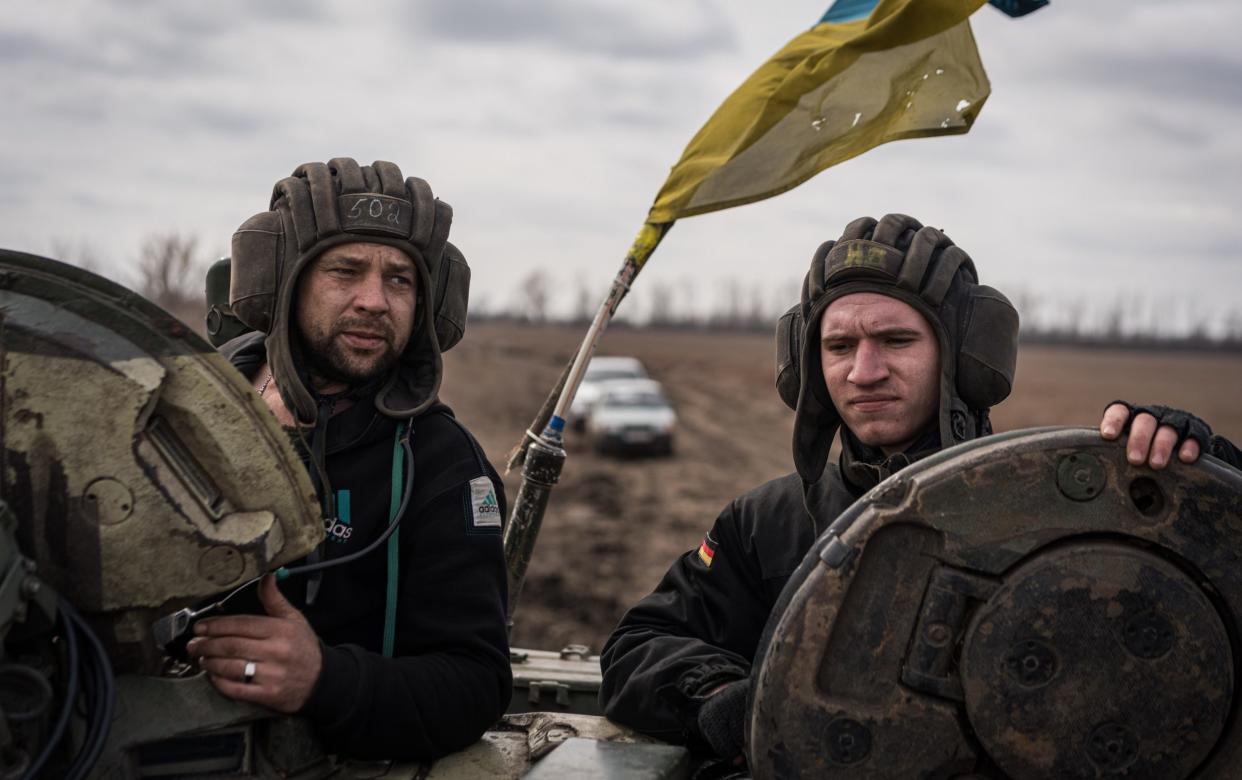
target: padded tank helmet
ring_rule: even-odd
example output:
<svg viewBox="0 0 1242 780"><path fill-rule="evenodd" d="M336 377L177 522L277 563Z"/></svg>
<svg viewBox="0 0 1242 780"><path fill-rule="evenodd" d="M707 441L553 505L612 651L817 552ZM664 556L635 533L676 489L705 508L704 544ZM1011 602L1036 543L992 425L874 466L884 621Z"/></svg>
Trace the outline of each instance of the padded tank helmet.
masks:
<svg viewBox="0 0 1242 780"><path fill-rule="evenodd" d="M395 163L380 161L362 167L352 158L336 158L326 163L306 163L275 185L269 211L252 216L233 234L230 302L234 315L249 327L265 333L269 365L286 405L306 425L316 421L316 401L304 378L298 339L291 338L290 327L298 278L314 259L331 247L352 242L371 242L398 248L413 260L418 274L416 318L410 340L395 369L376 394L376 407L389 417L415 417L436 399L442 375L441 353L456 344L464 333L469 287L469 268L462 253L447 240L452 219L452 207L433 196L430 186L422 178L404 178Z"/></svg>
<svg viewBox="0 0 1242 780"><path fill-rule="evenodd" d="M938 337L941 361L938 425L941 448L990 433L988 409L1009 396L1016 364L1018 316L1010 301L996 289L980 284L972 259L940 231L902 214L889 214L878 221L866 216L850 223L839 240L826 242L817 249L803 284L801 302L784 314L777 325L777 389L783 401L796 411L793 448L796 469L806 483L817 482L826 464L832 440L841 424L841 416L833 404L823 379L819 345L820 320L833 300L863 291L886 295L908 303L926 318Z"/></svg>

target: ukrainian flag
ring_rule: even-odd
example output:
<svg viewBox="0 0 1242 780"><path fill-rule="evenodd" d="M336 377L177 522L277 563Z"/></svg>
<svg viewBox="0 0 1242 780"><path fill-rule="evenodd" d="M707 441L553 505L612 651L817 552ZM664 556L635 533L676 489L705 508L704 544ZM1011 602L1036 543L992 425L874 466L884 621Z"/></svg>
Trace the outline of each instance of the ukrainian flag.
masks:
<svg viewBox="0 0 1242 780"><path fill-rule="evenodd" d="M607 323L668 230L678 219L765 199L791 189L825 169L891 140L967 133L991 91L967 20L986 0L834 0L816 26L794 38L729 96L691 141L660 190L578 353L529 430L544 430L556 406L564 410L576 391L578 378L571 379L573 365L581 370ZM1020 16L1048 4L1048 0L988 0L1010 16ZM510 454L509 468L524 460L526 439ZM700 550L700 559L708 564L709 551Z"/></svg>
<svg viewBox="0 0 1242 780"><path fill-rule="evenodd" d="M761 200L789 190L827 168L891 140L967 133L991 90L967 19L986 0L835 0L817 25L793 39L728 97L689 144L657 196L640 239L655 240L677 219ZM1031 0L1011 0L1011 5L1029 5Z"/></svg>

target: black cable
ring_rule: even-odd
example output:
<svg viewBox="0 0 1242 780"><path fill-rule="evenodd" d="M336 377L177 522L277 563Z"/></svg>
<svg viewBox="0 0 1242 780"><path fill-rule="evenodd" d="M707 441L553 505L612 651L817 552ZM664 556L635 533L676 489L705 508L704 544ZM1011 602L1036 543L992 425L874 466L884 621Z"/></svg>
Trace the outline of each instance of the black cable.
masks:
<svg viewBox="0 0 1242 780"><path fill-rule="evenodd" d="M354 561L370 553L389 539L400 524L400 520L406 511L413 492L414 478L414 457L410 441L413 432L412 426L400 440L405 453L406 467L406 479L402 499L395 516L381 535L366 547L349 555L290 568L282 567L276 571L278 580L282 580L292 575L306 574Z"/></svg>
<svg viewBox="0 0 1242 780"><path fill-rule="evenodd" d="M354 561L371 553L390 538L397 529L412 497L415 478L414 455L411 442L414 431L413 423L407 423L408 427L399 438L405 457L405 478L402 498L394 517L390 519L389 525L379 537L359 551L341 557L317 561L293 567L280 567L273 572L278 581L283 581L293 575L310 574ZM183 612L188 614L188 623L173 636L172 641L164 645L165 651L176 657L184 656L184 643L189 640L186 634L191 622L209 613L223 611L225 604L240 593L261 580L264 575L260 575L238 586L222 598L198 610L183 610L179 613L160 619L165 621L176 619L187 620ZM179 643L181 649L174 649Z"/></svg>
<svg viewBox="0 0 1242 780"><path fill-rule="evenodd" d="M58 614L67 646L68 662L67 666L68 674L65 689L65 699L55 725L49 738L38 756L22 776L22 780L33 780L38 777L43 767L55 750L66 731L77 698L79 670L77 636L68 613L65 609L67 605L62 598L58 604Z"/></svg>
<svg viewBox="0 0 1242 780"><path fill-rule="evenodd" d="M87 732L77 756L66 774L67 780L78 780L85 777L95 765L107 741L115 706L115 683L109 658L100 640L85 622L68 603L62 600L60 608L67 614L70 622L85 639L88 651L83 658L86 685L82 686L86 704Z"/></svg>

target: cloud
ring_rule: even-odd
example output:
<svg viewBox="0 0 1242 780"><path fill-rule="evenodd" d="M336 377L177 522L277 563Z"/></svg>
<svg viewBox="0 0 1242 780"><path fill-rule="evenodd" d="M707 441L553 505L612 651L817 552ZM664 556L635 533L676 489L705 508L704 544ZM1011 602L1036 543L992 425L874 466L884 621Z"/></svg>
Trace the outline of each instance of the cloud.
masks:
<svg viewBox="0 0 1242 780"><path fill-rule="evenodd" d="M1064 84L1067 79L1089 82L1112 91L1149 99L1154 107L1188 99L1216 104L1235 109L1242 105L1242 59L1224 53L1167 51L1154 46L1152 51L1102 51L1095 49L1074 52L1058 61L1041 75L1042 80Z"/></svg>
<svg viewBox="0 0 1242 780"><path fill-rule="evenodd" d="M37 37L9 32L0 31L0 62L12 65L19 65L23 63L45 61L55 61L60 50L45 40Z"/></svg>
<svg viewBox="0 0 1242 780"><path fill-rule="evenodd" d="M94 74L158 79L197 71L211 64L195 41L165 34L161 26L123 25L112 19L88 18L78 25L30 30L23 34L8 34L0 40L0 60L23 68L33 82L72 72L89 72Z"/></svg>
<svg viewBox="0 0 1242 780"><path fill-rule="evenodd" d="M541 3L524 0L433 0L424 4L419 18L433 35L464 41L478 41L498 45L532 43L567 51L586 52L624 59L688 59L729 52L736 48L735 37L711 4L703 0L639 10L629 3L607 3L596 0L549 0Z"/></svg>
<svg viewBox="0 0 1242 780"><path fill-rule="evenodd" d="M246 138L251 138L267 125L262 117L253 112L237 110L226 105L201 104L192 108L186 116L179 117L178 124L187 125L206 132Z"/></svg>
<svg viewBox="0 0 1242 780"><path fill-rule="evenodd" d="M457 211L453 236L471 258L477 293L499 301L523 276L540 267L600 290L619 264L670 165L721 100L767 57L822 13L823 0L794 0L780 4L582 0L435 0L354 4L227 0L206 4L82 0L61 4L20 4L9 10L0 40L0 163L7 175L0 218L0 244L44 252L54 243L93 246L103 265L120 273L148 234L176 230L199 237L202 247L225 251L233 228L267 203L272 184L302 162L342 155L395 160L408 174L423 176ZM899 142L874 149L773 200L684 221L672 232L634 290L637 303L650 283L705 279L698 300L710 302L716 278L734 277L755 290L775 290L801 278L814 247L857 215L904 211L945 228L975 256L986 279L1052 295L1072 276L1081 289L1108 289L1115 281L1157 292L1168 286L1197 293L1205 310L1236 306L1242 226L1233 215L1240 200L1242 55L1233 42L1242 9L1224 0L1058 2L1019 21L985 9L974 17L975 33L995 91L974 130L967 136ZM1182 265L1174 280L1162 273L1175 257Z"/></svg>

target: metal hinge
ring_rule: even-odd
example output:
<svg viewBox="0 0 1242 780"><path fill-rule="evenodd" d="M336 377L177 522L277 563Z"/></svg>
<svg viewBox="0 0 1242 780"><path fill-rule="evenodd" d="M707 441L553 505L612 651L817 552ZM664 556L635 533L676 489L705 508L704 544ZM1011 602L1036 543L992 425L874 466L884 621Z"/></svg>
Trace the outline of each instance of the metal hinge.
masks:
<svg viewBox="0 0 1242 780"><path fill-rule="evenodd" d="M530 681L528 695L528 702L533 705L540 703L544 690L555 691L555 700L558 705L568 707L570 703L570 688L567 684L555 681Z"/></svg>

